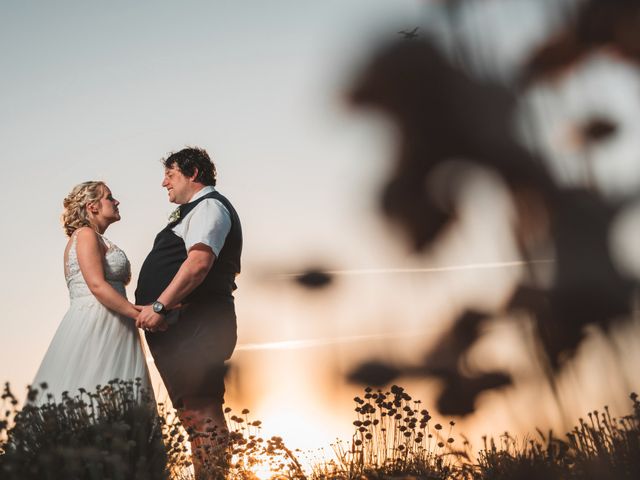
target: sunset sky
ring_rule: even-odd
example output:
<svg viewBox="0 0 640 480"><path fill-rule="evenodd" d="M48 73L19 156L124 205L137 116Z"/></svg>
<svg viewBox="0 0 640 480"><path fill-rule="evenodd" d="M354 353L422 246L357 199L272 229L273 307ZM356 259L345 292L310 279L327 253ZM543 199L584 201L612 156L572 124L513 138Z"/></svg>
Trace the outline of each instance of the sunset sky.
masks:
<svg viewBox="0 0 640 480"><path fill-rule="evenodd" d="M347 385L342 378L360 359L377 358L415 360L468 300L487 308L500 303L519 271L517 252L506 234L510 210L501 187L489 178L468 188L465 222L452 233L448 247L426 256L411 256L399 235L378 215L377 196L398 140L384 118L351 110L345 99L349 88L377 46L398 39L397 31L430 24L437 31L436 15L423 0L279 0L274 2L253 1L122 2L3 2L0 8L0 81L3 229L0 248L2 302L0 380L9 380L20 397L31 380L69 303L61 263L66 240L59 221L64 196L78 183L91 179L105 180L121 204L122 221L111 226L105 235L127 252L135 275L127 290L131 299L140 266L172 208L161 185L161 158L187 145L207 148L218 168L218 189L232 201L241 216L244 233L243 271L238 280L237 303L240 346L234 355L227 398L233 408L249 408L268 430L301 447L325 446L337 436L349 436L352 398L361 387ZM526 397L526 393L496 396L482 418L466 425L475 429L526 425L555 415L545 411L523 418L508 407ZM526 361L512 332L498 328L497 343L480 346L476 355L516 362ZM303 291L291 278L310 266L336 271L335 280L325 291ZM531 15L516 40L504 47L507 68L527 42L546 30L536 27L541 15ZM424 381L408 382L424 400L433 400L434 385Z"/></svg>

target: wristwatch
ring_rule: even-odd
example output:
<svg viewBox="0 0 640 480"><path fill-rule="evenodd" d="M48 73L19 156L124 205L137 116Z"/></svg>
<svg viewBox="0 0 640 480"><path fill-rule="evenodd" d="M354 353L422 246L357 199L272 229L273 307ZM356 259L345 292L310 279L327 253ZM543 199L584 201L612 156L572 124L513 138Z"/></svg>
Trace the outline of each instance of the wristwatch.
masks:
<svg viewBox="0 0 640 480"><path fill-rule="evenodd" d="M158 301L154 301L152 305L152 308L155 313L165 315L167 312L165 305Z"/></svg>

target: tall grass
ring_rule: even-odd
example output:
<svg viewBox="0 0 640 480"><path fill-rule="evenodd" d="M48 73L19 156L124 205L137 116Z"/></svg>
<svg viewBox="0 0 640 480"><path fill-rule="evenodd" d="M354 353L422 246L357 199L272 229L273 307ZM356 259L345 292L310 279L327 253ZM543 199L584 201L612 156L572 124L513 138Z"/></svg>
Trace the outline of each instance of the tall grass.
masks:
<svg viewBox="0 0 640 480"><path fill-rule="evenodd" d="M16 400L7 383L3 391L4 416L0 422L0 478L15 480L69 479L82 478L95 479L110 478L115 480L133 478L141 480L163 478L167 459L167 452L163 440L163 417L157 415L152 395L140 388L140 382L112 380L107 386L98 386L93 393L81 389L78 395L72 397L65 391L59 401L46 394L46 384L39 385L41 392L31 388L27 399L32 402L38 395L45 396L46 401L40 405L29 403L19 412Z"/></svg>
<svg viewBox="0 0 640 480"><path fill-rule="evenodd" d="M188 447L187 437L200 445L193 454L201 455L207 477L246 480L263 478L323 480L327 479L408 478L436 480L545 479L640 479L640 403L636 394L631 394L632 412L620 418L612 417L608 408L590 413L562 438L538 430L536 437L519 439L507 433L494 438L485 437L483 448L474 454L466 440L461 444L453 438L454 421L445 425L434 423L428 411L401 387L395 385L388 391L366 389L363 395L355 398L354 433L350 441L333 443L333 460L318 459L309 472L303 469L295 453L288 448L280 437L262 438L260 420L251 420L248 409L236 415L228 408L225 412L229 430L218 432L214 427L202 432L184 431L175 412L158 403L135 382L114 381L91 392L82 391L76 396L64 395L60 401L46 394L46 385L39 386L45 393L45 402L39 405L31 402L19 410L17 400L6 384L2 396L3 415L0 419L0 478L10 480L137 479L189 480L194 478L191 468L192 454ZM29 390L30 400L35 398L37 390Z"/></svg>
<svg viewBox="0 0 640 480"><path fill-rule="evenodd" d="M316 468L314 474L323 478L330 477L353 478L376 476L420 475L425 478L442 479L448 478L453 472L454 464L446 449L455 440L450 436L454 422L450 423L447 434L441 424L431 425L431 417L426 409L421 409L421 400L415 400L401 387L394 385L389 392L376 391L366 388L363 398L355 397L357 419L353 423L356 429L350 444L337 442L333 445L336 461Z"/></svg>
<svg viewBox="0 0 640 480"><path fill-rule="evenodd" d="M640 403L636 394L632 393L630 397L633 403L633 412L621 418L613 418L605 405L603 412L595 411L588 413L588 422L581 418L578 425L565 435L564 439L556 438L551 432L547 435L538 430L539 439L519 442L507 433L501 436L497 446L495 441L485 439L484 449L479 452L477 462L472 468L473 478L490 479L530 478L539 479L640 479Z"/></svg>
<svg viewBox="0 0 640 480"><path fill-rule="evenodd" d="M6 383L2 397L3 415L0 419L0 480L72 480L76 479L109 480L188 480L193 478L191 467L192 457L187 438L200 445L193 454L203 456L204 470L208 478L254 479L258 470L264 476L273 476L281 478L300 478L305 476L293 452L286 447L281 437L276 436L265 439L261 436L261 421L250 421L248 409L236 416L230 409L224 410L230 430L218 432L214 427L198 432L184 430L174 410L168 410L164 404L156 404L151 393L140 388L140 382L112 380L107 386L98 386L95 392L80 390L78 395L70 396L66 391L59 401L46 392L46 384L39 385L41 391L30 389L26 406L20 410L16 398ZM33 401L42 396L46 399L44 403Z"/></svg>

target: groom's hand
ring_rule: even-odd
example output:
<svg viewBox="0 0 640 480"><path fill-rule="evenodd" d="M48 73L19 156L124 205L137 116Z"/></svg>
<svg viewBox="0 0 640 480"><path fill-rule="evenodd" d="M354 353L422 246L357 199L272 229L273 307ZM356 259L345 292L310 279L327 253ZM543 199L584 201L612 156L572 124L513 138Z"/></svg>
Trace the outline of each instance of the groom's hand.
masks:
<svg viewBox="0 0 640 480"><path fill-rule="evenodd" d="M153 311L152 307L150 305L142 308L136 320L136 326L145 330L153 332L158 331L164 331L169 327L164 316Z"/></svg>

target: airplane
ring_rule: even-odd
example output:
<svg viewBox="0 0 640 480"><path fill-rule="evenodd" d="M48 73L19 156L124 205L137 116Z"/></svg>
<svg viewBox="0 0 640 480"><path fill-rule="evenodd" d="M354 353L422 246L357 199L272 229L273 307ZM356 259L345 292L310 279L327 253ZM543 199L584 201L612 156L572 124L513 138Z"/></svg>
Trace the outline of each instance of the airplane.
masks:
<svg viewBox="0 0 640 480"><path fill-rule="evenodd" d="M409 31L404 30L397 32L398 34L403 35L404 39L409 40L416 38L418 36L417 32L419 28L420 27L415 27L413 30Z"/></svg>

